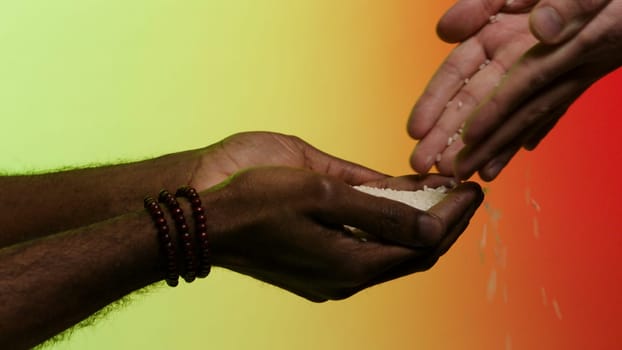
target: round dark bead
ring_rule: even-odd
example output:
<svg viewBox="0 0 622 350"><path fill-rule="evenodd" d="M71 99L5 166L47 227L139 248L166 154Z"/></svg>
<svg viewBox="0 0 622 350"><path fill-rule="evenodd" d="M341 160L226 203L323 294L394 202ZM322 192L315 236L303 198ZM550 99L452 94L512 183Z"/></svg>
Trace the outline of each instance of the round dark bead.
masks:
<svg viewBox="0 0 622 350"><path fill-rule="evenodd" d="M185 224L186 220L185 221L185 216L182 214L175 216L174 219L177 224Z"/></svg>

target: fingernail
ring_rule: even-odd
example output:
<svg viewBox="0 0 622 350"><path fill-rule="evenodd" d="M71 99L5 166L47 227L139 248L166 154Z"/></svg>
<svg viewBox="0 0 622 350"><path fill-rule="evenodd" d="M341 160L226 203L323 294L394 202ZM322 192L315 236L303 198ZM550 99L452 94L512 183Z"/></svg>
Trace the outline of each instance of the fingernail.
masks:
<svg viewBox="0 0 622 350"><path fill-rule="evenodd" d="M548 7L537 8L532 14L531 22L533 29L544 42L553 42L560 34L563 28L562 19L557 11L553 7Z"/></svg>

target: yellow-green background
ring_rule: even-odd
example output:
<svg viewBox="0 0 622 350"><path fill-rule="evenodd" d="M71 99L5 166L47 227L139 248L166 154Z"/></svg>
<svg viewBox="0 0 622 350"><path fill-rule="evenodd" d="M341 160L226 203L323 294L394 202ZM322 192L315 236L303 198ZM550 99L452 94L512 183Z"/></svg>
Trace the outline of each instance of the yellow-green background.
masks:
<svg viewBox="0 0 622 350"><path fill-rule="evenodd" d="M0 6L0 170L17 172L138 159L210 144L238 131L267 130L295 134L328 152L395 175L410 172L407 160L414 143L405 134L405 123L410 107L450 48L435 37L434 22L454 1L276 0L131 0L1 1ZM561 126L560 133L542 146L538 157L522 155L490 189L486 207L479 212L463 238L432 270L372 288L346 301L312 304L273 287L219 268L208 279L175 289L156 288L112 312L93 326L77 331L69 340L55 344L54 349L204 348L217 349L478 349L591 348L595 341L615 347L622 266L615 257L622 240L605 236L619 231L619 225L611 219L595 229L586 213L571 214L570 202L558 203L572 185L573 160L557 157L550 145L556 142L575 155L581 151L572 130ZM606 235L593 244L588 236L567 234L568 227ZM567 162L558 182L550 182L554 161ZM524 199L526 191L541 203L543 215ZM487 245L482 246L482 230L486 224L489 236ZM494 293L489 292L492 270L497 277ZM540 224L540 239L533 234L535 218ZM604 108L597 92L592 103ZM581 168L604 170L601 163ZM558 243L570 240L565 249L558 249ZM562 313L554 311L552 301L559 304ZM598 246L610 247L604 256ZM575 217L583 226L567 222ZM619 206L606 201L619 213Z"/></svg>

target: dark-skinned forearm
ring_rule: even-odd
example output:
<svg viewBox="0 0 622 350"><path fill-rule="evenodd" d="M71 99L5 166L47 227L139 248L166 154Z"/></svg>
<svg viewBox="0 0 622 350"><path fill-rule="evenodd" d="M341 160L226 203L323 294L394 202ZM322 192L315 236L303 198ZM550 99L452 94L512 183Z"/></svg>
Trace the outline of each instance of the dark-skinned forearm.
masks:
<svg viewBox="0 0 622 350"><path fill-rule="evenodd" d="M40 175L0 177L0 190L2 197L0 204L0 248L100 221L137 210L142 206L142 198L146 195L156 195L160 189L165 188L172 190L184 184L192 184L195 170L200 165L201 157L207 150L194 150L165 156L149 160L126 164L76 170Z"/></svg>
<svg viewBox="0 0 622 350"><path fill-rule="evenodd" d="M143 210L78 229L61 233L0 249L0 344L9 349L29 348L74 325L105 306L131 292L160 280L163 274L159 264L159 246L154 226L148 214Z"/></svg>

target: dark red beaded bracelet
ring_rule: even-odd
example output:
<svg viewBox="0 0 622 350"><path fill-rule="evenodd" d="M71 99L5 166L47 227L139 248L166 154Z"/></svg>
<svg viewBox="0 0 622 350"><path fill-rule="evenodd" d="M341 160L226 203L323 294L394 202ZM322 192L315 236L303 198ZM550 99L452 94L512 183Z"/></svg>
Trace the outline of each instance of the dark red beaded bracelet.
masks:
<svg viewBox="0 0 622 350"><path fill-rule="evenodd" d="M193 213L193 216L195 224L195 237L198 247L198 253L200 264L197 274L197 277L204 278L208 276L211 270L211 253L208 241L207 229L205 212L201 201L196 189L189 186L180 187L176 192L176 196L180 197L184 197L190 202Z"/></svg>
<svg viewBox="0 0 622 350"><path fill-rule="evenodd" d="M174 221L178 236L178 241L184 253L184 269L181 275L187 283L194 281L196 274L196 269L194 247L193 240L189 232L189 228L186 221L183 211L180 207L178 202L174 196L169 192L163 189L159 194L159 201L165 204L169 210Z"/></svg>
<svg viewBox="0 0 622 350"><path fill-rule="evenodd" d="M169 286L174 287L178 285L178 280L179 276L177 267L176 256L176 249L172 242L169 232L170 231L162 210L157 201L151 197L146 197L144 200L144 207L149 213L157 230L160 243L161 254L163 257L163 265L165 265L165 281Z"/></svg>

